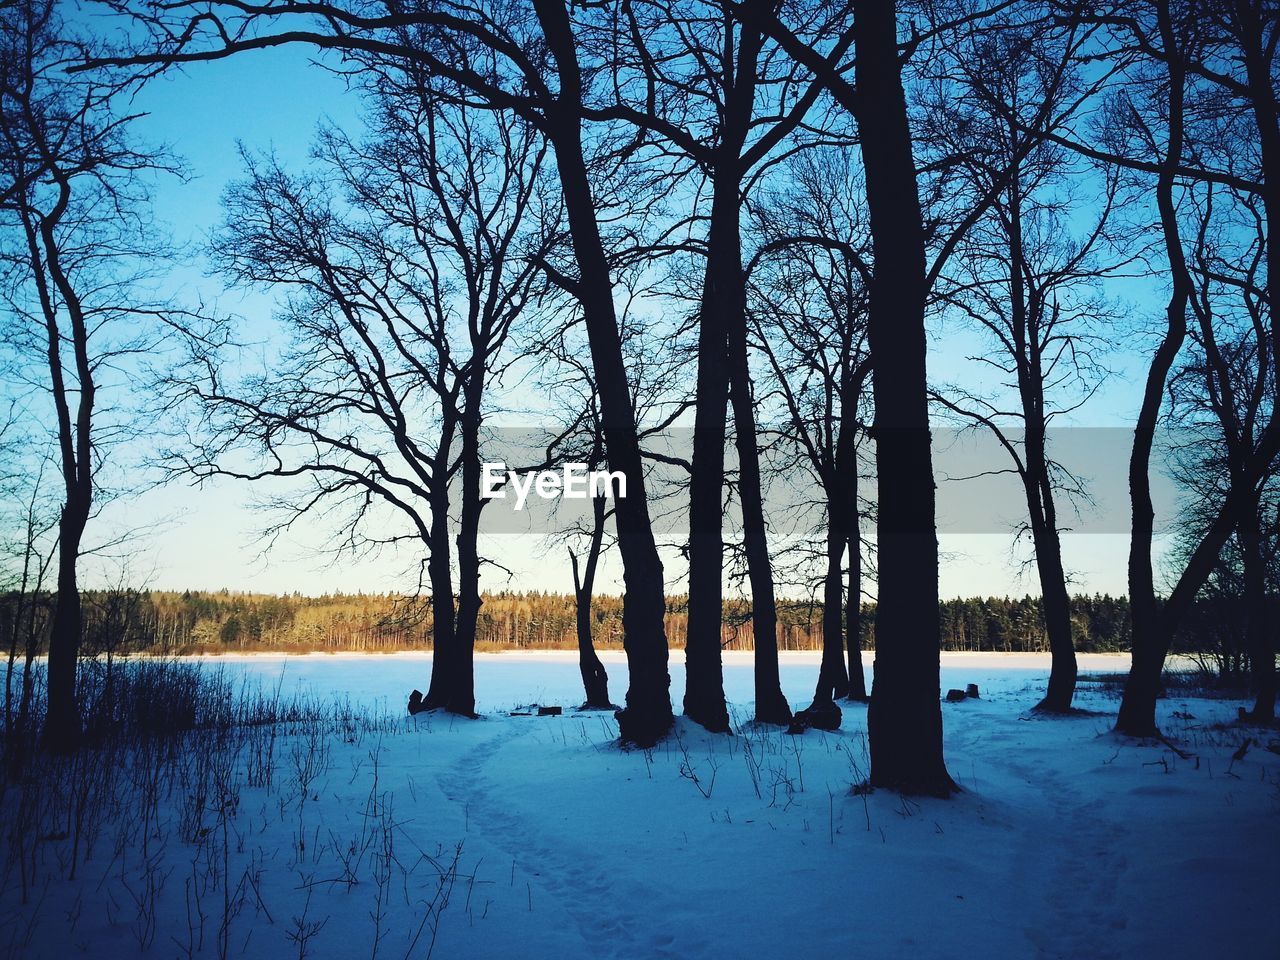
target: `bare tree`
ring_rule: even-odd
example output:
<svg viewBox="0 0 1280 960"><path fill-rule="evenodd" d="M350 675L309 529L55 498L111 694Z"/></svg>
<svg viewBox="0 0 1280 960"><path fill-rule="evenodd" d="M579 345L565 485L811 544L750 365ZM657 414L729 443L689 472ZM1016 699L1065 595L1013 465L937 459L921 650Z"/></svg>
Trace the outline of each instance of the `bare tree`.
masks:
<svg viewBox="0 0 1280 960"><path fill-rule="evenodd" d="M767 358L782 411L783 471L803 470L814 476L821 491L826 530L822 591L823 656L814 697L815 706L835 699L866 700L860 645L863 553L857 448L865 432L861 420L869 414L868 381L871 365L866 350L867 295L871 272L861 177L853 156L846 150L824 148L800 154L787 165L791 187L770 198L759 213L762 244L752 260L749 308L756 328L755 348ZM847 603L844 591L844 555L849 557Z"/></svg>
<svg viewBox="0 0 1280 960"><path fill-rule="evenodd" d="M780 723L791 717L778 677L776 600L761 489L759 445L747 345L741 211L746 195L779 159L823 134L817 124L822 88L763 35L758 25L726 3L690 0L673 4L644 2L621 7L622 24L604 21L599 42L618 97L593 108L591 116L624 119L694 169L701 181L691 214L670 231L688 227L701 264L694 300L698 333L697 378L689 492L689 621L686 651L685 714L713 731L728 730L721 661L725 543L723 521L728 407L732 414L738 465L738 491L743 517L743 546L751 592L755 664L755 712L758 721ZM852 39L844 19L814 8L843 51Z"/></svg>
<svg viewBox="0 0 1280 960"><path fill-rule="evenodd" d="M1251 476L1250 460L1275 403L1276 379L1267 320L1269 306L1264 279L1267 236L1258 196L1208 184L1197 193L1198 224L1188 264L1195 287L1189 303L1196 322L1189 327L1190 353L1170 377L1170 419L1175 423L1179 479L1191 498L1185 509L1179 559L1185 564L1214 520L1220 504L1237 488L1246 491L1230 536L1202 588L1243 607L1245 648L1257 701L1246 718L1269 724L1275 717L1276 680L1272 617L1268 598L1274 571L1274 496L1267 493L1275 478L1275 462L1260 477Z"/></svg>
<svg viewBox="0 0 1280 960"><path fill-rule="evenodd" d="M357 552L416 541L422 547L432 602L434 651L431 684L422 706L474 715L473 653L480 594L481 427L491 386L513 359L506 347L556 233L558 214L540 207L545 141L515 116L471 108L446 85L432 84L412 63L380 63L370 79L372 135L358 143L332 129L320 137L321 171L292 177L271 160L250 160L249 178L228 193L228 216L215 256L235 280L292 290L281 316L294 341L272 370L238 384L229 384L211 357L206 378L188 388L205 417L206 438L199 457L176 453L196 476L303 479L306 485L276 499L285 516L276 532L309 512L344 511L349 527L338 549ZM451 487L459 478L456 611L451 543ZM408 523L385 530L386 510Z"/></svg>
<svg viewBox="0 0 1280 960"><path fill-rule="evenodd" d="M618 716L622 740L648 746L667 734L672 722L664 620L663 573L648 506L634 412L631 405L597 191L607 191L607 180L593 180L593 155L588 145L587 98L599 73L580 62L574 24L564 0L536 0L529 9L466 3L447 9L367 8L339 3L277 8L247 8L237 3L179 3L162 9L143 5L120 5L148 37L141 51L92 59L84 65L138 69L146 75L178 64L224 58L244 51L298 43L329 50L378 54L415 60L437 77L458 83L489 108L513 113L534 126L552 144L578 275L558 278L580 299L598 383L610 470L624 474L629 495L617 504L618 547L625 568L624 627L630 677L626 707Z"/></svg>
<svg viewBox="0 0 1280 960"><path fill-rule="evenodd" d="M953 385L938 388L937 400L961 419L989 431L1011 461L1026 498L1028 519L1052 660L1048 689L1037 710L1058 713L1070 710L1075 687L1076 667L1066 573L1062 561L1060 498L1084 494L1078 482L1052 458L1050 429L1054 422L1079 410L1094 394L1106 374L1097 357L1104 346L1101 325L1114 320L1101 293L1099 283L1134 259L1133 255L1107 257L1115 242L1110 235L1118 189L1115 175L1106 176L1095 195L1074 185L1089 180L1090 166L1061 146L1038 138L1029 128L1047 100L1068 101L1077 92L1058 71L1064 37L1042 19L979 33L954 58L959 71L938 107L932 133L958 161L954 168L975 194L985 195L999 179L1005 186L994 194L988 213L969 230L939 292L961 318L969 318L995 350L969 358L997 382L976 390ZM1085 209L1096 209L1083 230L1072 228ZM1067 123L1071 115L1055 111L1056 122Z"/></svg>
<svg viewBox="0 0 1280 960"><path fill-rule="evenodd" d="M108 404L100 394L139 376L136 359L157 350L166 323L174 319L160 306L149 306L137 283L153 261L165 256L147 216L146 178L153 172L174 169L162 156L140 150L129 139L130 117L113 107L119 90L93 74L69 75L66 68L84 57L85 45L68 29L54 0L23 0L0 8L0 251L6 321L3 344L24 360L22 374L46 398L57 439L57 465L62 481L56 560L57 589L49 637L48 708L43 739L54 752L74 749L82 732L76 697L77 658L83 625L78 573L87 528L96 508L98 469L109 446L127 433L126 405L117 392Z"/></svg>
<svg viewBox="0 0 1280 960"><path fill-rule="evenodd" d="M1161 687L1161 672L1173 636L1241 517L1250 514L1258 489L1280 453L1280 411L1273 401L1260 411L1254 429L1223 434L1244 440L1232 460L1237 476L1173 579L1167 598L1157 599L1152 557L1154 522L1150 477L1152 451L1169 377L1188 338L1192 313L1215 391L1231 392L1231 377L1210 316L1198 304L1182 200L1209 184L1255 196L1268 239L1280 224L1280 186L1265 174L1280 167L1280 105L1275 85L1277 14L1270 4L1211 0L1154 0L1122 11L1070 9L1066 16L1106 26L1108 42L1091 59L1110 58L1117 88L1096 147L1071 136L1048 136L1084 155L1107 162L1149 184L1154 179L1155 206L1170 289L1162 335L1147 374L1128 472L1133 520L1128 573L1133 620L1133 660L1117 722L1117 731L1140 737L1159 734L1154 712ZM1262 348L1272 369L1280 357L1280 320L1269 307L1276 302L1280 251L1268 242L1262 257L1267 264Z"/></svg>

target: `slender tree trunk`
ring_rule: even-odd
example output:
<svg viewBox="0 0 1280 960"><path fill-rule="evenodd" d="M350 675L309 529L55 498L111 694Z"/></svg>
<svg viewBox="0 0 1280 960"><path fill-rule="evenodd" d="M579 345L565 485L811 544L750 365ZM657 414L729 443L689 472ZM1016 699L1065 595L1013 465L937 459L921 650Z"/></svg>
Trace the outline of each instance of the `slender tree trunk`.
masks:
<svg viewBox="0 0 1280 960"><path fill-rule="evenodd" d="M861 610L862 575L861 552L861 536L856 513L851 525L848 542L849 570L845 604L845 621L849 684L847 700L864 702L868 699L862 659L861 630L862 625Z"/></svg>
<svg viewBox="0 0 1280 960"><path fill-rule="evenodd" d="M593 502L594 524L585 564L580 576L578 557L569 550L574 583L576 624L580 673L584 684L585 700L582 709L610 709L612 705L609 698L607 673L594 648L591 623L594 581L603 538L606 514L604 498L596 497Z"/></svg>
<svg viewBox="0 0 1280 960"><path fill-rule="evenodd" d="M843 622L843 574L842 561L848 537L841 513L834 510L833 498L829 496L826 544L826 565L823 594L823 638L822 655L813 703L829 703L848 694L849 683L844 660Z"/></svg>
<svg viewBox="0 0 1280 960"><path fill-rule="evenodd" d="M534 6L559 75L559 93L547 119L579 273L579 291L599 397L609 469L624 475L627 495L616 500L615 519L624 577L623 624L630 679L625 708L617 714L622 742L649 747L669 733L673 720L664 619L665 609L663 569L648 512L642 460L614 304L610 270L600 233L583 151L581 121L582 81L570 22L563 0L535 0Z"/></svg>
<svg viewBox="0 0 1280 960"><path fill-rule="evenodd" d="M1173 285L1166 311L1166 332L1149 368L1135 432L1129 467L1129 478L1132 520L1128 575L1133 630L1131 670L1127 679L1116 726L1118 732L1136 736L1158 735L1154 711L1161 687L1161 671L1172 636L1157 607L1151 551L1154 528L1154 515L1149 474L1151 453L1167 378L1187 335L1186 312L1192 288L1184 257L1174 195L1175 171L1181 162L1184 135L1183 124L1185 74L1179 46L1170 17L1167 0L1160 0L1157 13L1167 58L1169 130L1165 159L1157 179L1156 198Z"/></svg>
<svg viewBox="0 0 1280 960"><path fill-rule="evenodd" d="M446 707L451 712L466 716L475 716L474 667L474 654L477 620L483 602L480 591L480 560L478 550L478 534L482 503L480 495L481 467L479 436L481 421L481 398L483 391L483 371L472 370L466 386L461 429L461 511L457 543L459 571L457 624L452 667L452 676Z"/></svg>
<svg viewBox="0 0 1280 960"><path fill-rule="evenodd" d="M1077 664L1071 629L1070 600L1066 585L1058 533L1053 525L1033 525L1033 540L1042 594L1042 606L1052 661L1051 672L1045 697L1036 706L1035 710L1051 713L1065 713L1071 709L1077 677Z"/></svg>
<svg viewBox="0 0 1280 960"><path fill-rule="evenodd" d="M764 509L756 421L748 354L745 280L741 257L740 190L744 173L741 156L754 115L756 85L763 37L758 28L743 22L740 30L736 68L726 78L727 90L725 127L717 165L716 200L720 204L722 229L713 239L713 250L720 248L716 266L728 361L729 391L739 468L738 492L742 510L744 543L751 594L754 657L755 721L782 725L792 719L791 709L781 689L778 652L776 601Z"/></svg>
<svg viewBox="0 0 1280 960"><path fill-rule="evenodd" d="M1063 713L1070 711L1077 675L1077 665L1071 631L1070 605L1062 559L1053 490L1046 447L1045 374L1041 358L1045 340L1041 327L1045 305L1036 297L1028 298L1022 212L1022 185L1019 168L1015 166L1008 189L1009 270L1012 344L1025 433L1023 481L1042 595L1042 607L1051 654L1051 673L1045 698L1034 708L1042 712ZM1016 143L1017 128L1010 128L1010 136Z"/></svg>
<svg viewBox="0 0 1280 960"><path fill-rule="evenodd" d="M754 644L755 718L759 722L781 724L791 720L791 710L780 686L776 602L763 508L756 428L746 352L745 315L740 330L730 330L729 348L731 365L730 395L734 412L736 445L739 462L739 491L743 516L744 540L752 598L752 619Z"/></svg>
<svg viewBox="0 0 1280 960"><path fill-rule="evenodd" d="M46 327L47 354L58 427L59 448L65 493L59 524L57 593L55 597L47 667L47 715L42 738L45 748L57 754L77 749L82 735L81 720L76 694L78 653L83 629L83 616L78 584L78 563L82 539L93 505L93 415L96 392L95 371L89 357L89 331L80 297L63 267L56 229L69 204L71 193L69 182L55 169L59 192L54 209L39 220L37 228L24 219L29 253ZM79 397L73 422L61 353L62 333L52 290L56 290L70 322L72 347Z"/></svg>
<svg viewBox="0 0 1280 960"><path fill-rule="evenodd" d="M859 483L856 440L858 409L866 377L870 370L870 363L864 359L856 369L844 376L841 388L841 422L836 442L835 461L837 496L845 497L843 532L849 555L848 588L845 604L845 623L848 662L845 698L851 701L865 701L867 697L861 654L861 605L862 582ZM835 509L835 499L829 499L828 511Z"/></svg>
<svg viewBox="0 0 1280 960"><path fill-rule="evenodd" d="M855 6L856 103L874 254L874 271L870 294L869 340L874 376L875 417L873 433L877 451L879 575L876 672L868 715L872 785L945 797L957 789L944 766L939 669L938 552L926 374L925 290L925 242L897 44L896 4L882 0L858 0Z"/></svg>
<svg viewBox="0 0 1280 960"><path fill-rule="evenodd" d="M747 351L746 296L741 256L740 191L744 171L741 154L753 115L761 33L744 22L732 44L734 22L726 17L727 42L719 80L726 102L720 140L714 152L712 212L708 240L708 260L700 316L699 364L694 457L691 497L697 498L696 514L691 502L690 583L690 622L686 651L688 675L685 712L712 731L729 731L723 688L721 641L723 554L721 503L724 469L724 391L728 386L740 466L739 493L743 508L744 542L751 588L755 663L756 719L765 722L787 722L791 712L782 694L778 674L776 608L761 497L760 474ZM699 541L700 556L695 554L695 539Z"/></svg>

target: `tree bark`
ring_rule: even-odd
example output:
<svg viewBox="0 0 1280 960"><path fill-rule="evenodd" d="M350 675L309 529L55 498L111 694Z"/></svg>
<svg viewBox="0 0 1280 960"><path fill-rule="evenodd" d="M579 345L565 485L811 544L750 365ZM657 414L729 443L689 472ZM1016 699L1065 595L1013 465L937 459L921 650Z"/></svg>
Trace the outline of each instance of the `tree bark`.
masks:
<svg viewBox="0 0 1280 960"><path fill-rule="evenodd" d="M837 487L847 499L844 531L847 545L849 561L847 596L845 602L845 624L848 661L846 699L853 701L867 701L867 694L861 652L862 545L860 524L859 481L856 438L859 404L866 377L872 368L865 358L846 378L841 390L841 423L837 439L835 464Z"/></svg>
<svg viewBox="0 0 1280 960"><path fill-rule="evenodd" d="M1280 369L1280 210L1280 107L1277 103L1274 84L1275 47L1263 48L1264 3L1236 0L1236 17L1255 123L1258 129L1263 171L1263 198L1267 243L1267 294L1272 370ZM1257 592L1258 616L1250 621L1258 623L1251 650L1256 697L1253 718L1261 722L1274 722L1277 685L1273 632L1262 626L1266 619L1265 575L1260 585L1254 588ZM1260 517L1256 508L1251 511L1252 524L1256 530ZM1276 407L1280 400L1273 400L1272 418L1280 414ZM1275 430L1278 426L1273 422L1269 428ZM1261 556L1255 561L1261 567Z"/></svg>
<svg viewBox="0 0 1280 960"><path fill-rule="evenodd" d="M926 374L925 287L925 243L905 97L898 58L896 4L882 0L860 0L855 4L856 102L874 254L874 269L870 293L869 339L874 378L876 454L879 502L878 523L879 577L876 669L868 718L872 785L945 797L957 789L944 765L939 670L938 552Z"/></svg>
<svg viewBox="0 0 1280 960"><path fill-rule="evenodd" d="M1008 190L1009 283L1012 349L1024 427L1024 460L1022 477L1043 600L1042 607L1051 654L1051 673L1046 694L1034 709L1044 712L1063 713L1070 711L1077 675L1077 666L1071 630L1070 607L1056 518L1056 507L1048 460L1045 400L1045 374L1041 358L1045 341L1041 326L1046 305L1028 291L1023 230L1023 203L1019 165L1014 165ZM1016 140L1019 131L1011 127L1010 136Z"/></svg>

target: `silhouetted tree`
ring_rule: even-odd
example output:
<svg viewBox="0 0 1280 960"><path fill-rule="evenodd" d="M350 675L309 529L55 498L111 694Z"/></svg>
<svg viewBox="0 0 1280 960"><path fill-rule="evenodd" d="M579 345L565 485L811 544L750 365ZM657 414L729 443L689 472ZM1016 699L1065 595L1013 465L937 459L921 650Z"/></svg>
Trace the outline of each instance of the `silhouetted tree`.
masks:
<svg viewBox="0 0 1280 960"><path fill-rule="evenodd" d="M411 63L379 65L369 81L372 134L362 143L329 129L319 139L320 172L292 177L271 160L251 160L249 178L228 193L228 218L215 254L227 273L241 282L269 284L294 291L282 316L295 341L278 366L239 386L226 383L216 367L189 391L207 418L208 435L202 455L183 464L199 476L305 478L309 484L294 497L279 499L288 524L305 512L346 508L350 524L339 549L375 549L397 543L404 537L381 526L382 507L402 516L423 548L434 617L432 678L424 706L474 714L473 648L480 605L478 533L481 498L481 427L489 389L513 358L505 348L556 231L555 214L539 207L546 142L518 118L468 107L451 90L433 86ZM460 477L457 608L452 578L450 492L454 476Z"/></svg>
<svg viewBox="0 0 1280 960"><path fill-rule="evenodd" d="M123 402L104 403L98 390L115 387L111 373L129 367L129 358L156 350L167 314L140 293L141 263L164 254L146 214L146 178L171 167L163 157L140 150L129 140L131 118L113 105L119 90L95 74L68 75L66 68L84 56L86 41L75 36L54 0L18 0L0 7L0 267L6 317L3 345L23 358L23 370L46 390L52 412L62 493L58 524L55 596L49 642L47 714L43 738L49 750L74 750L82 731L76 695L77 658L83 627L78 573L88 524L95 511L97 470L111 442L127 433Z"/></svg>
<svg viewBox="0 0 1280 960"><path fill-rule="evenodd" d="M861 701L867 697L860 652L860 605L862 589L862 549L857 452L871 362L866 353L867 292L871 275L861 180L854 160L847 151L825 148L801 154L787 167L792 186L775 197L761 214L761 232L765 241L753 260L750 308L758 330L756 347L768 358L787 425L780 430L793 457L783 458L783 470L805 469L814 475L822 492L826 528L823 579L823 654L814 702L832 702L837 696ZM849 554L848 601L844 599L844 556ZM847 629L848 666L844 662Z"/></svg>
<svg viewBox="0 0 1280 960"><path fill-rule="evenodd" d="M599 71L580 62L574 24L564 0L535 0L530 7L471 6L465 19L433 8L371 10L335 2L281 9L247 8L236 3L176 4L164 8L126 7L144 36L138 51L89 60L88 64L156 71L179 64L223 58L245 51L299 43L327 49L413 59L435 77L456 83L489 108L513 113L535 127L552 144L578 277L565 277L581 303L600 399L609 468L626 476L627 497L619 499L615 518L626 586L625 630L630 679L626 708L618 714L622 740L648 746L667 734L672 722L664 624L663 570L650 518L634 412L631 406L597 190L608 192L607 180L593 180L593 171L606 174L589 148L588 99ZM602 153L606 161L617 157L607 148Z"/></svg>
<svg viewBox="0 0 1280 960"><path fill-rule="evenodd" d="M1098 326L1111 319L1098 282L1134 259L1132 254L1106 260L1117 188L1115 176L1107 177L1094 196L1073 184L1089 180L1089 165L1060 145L1042 140L1034 118L1050 103L1055 124L1064 125L1072 118L1061 106L1076 100L1081 85L1064 80L1060 68L1064 38L1045 20L1033 20L979 33L954 53L956 90L944 88L930 132L958 161L953 169L975 195L985 195L999 179L1005 186L994 194L988 213L969 230L939 292L987 335L984 342L995 350L970 358L998 382L980 378L980 388L939 387L937 400L961 418L989 431L1012 462L1026 499L1030 532L1053 663L1046 695L1036 709L1063 713L1071 708L1076 676L1069 598L1060 542L1059 497L1082 493L1077 481L1052 459L1050 429L1054 421L1077 411L1094 393L1105 375L1096 358L1103 345ZM1096 205L1099 213L1085 215L1081 197ZM1011 390L1017 401L1011 406L1003 390ZM1083 219L1087 227L1073 230L1073 222Z"/></svg>
<svg viewBox="0 0 1280 960"><path fill-rule="evenodd" d="M1250 513L1256 491L1280 452L1280 412L1272 402L1235 456L1236 478L1174 576L1167 598L1157 599L1152 559L1154 521L1150 477L1152 451L1169 378L1189 334L1189 311L1197 311L1187 228L1182 215L1183 202L1208 185L1225 186L1256 197L1268 238L1280 227L1280 184L1266 174L1280 167L1280 112L1276 90L1275 45L1265 39L1275 36L1277 14L1272 5L1248 0L1155 0L1125 7L1121 17L1109 9L1069 9L1066 16L1107 27L1107 43L1090 57L1092 62L1107 60L1117 88L1096 146L1058 135L1050 138L1132 174L1141 183L1154 181L1154 199L1170 287L1162 336L1147 373L1129 468L1132 530L1128 573L1133 619L1133 660L1117 722L1118 731L1139 737L1158 734L1154 711L1161 687L1161 671L1175 633L1237 524ZM1211 316L1199 311L1195 318L1216 390L1230 389ZM1263 347L1273 370L1280 355L1280 321L1269 308L1265 311ZM1280 252L1269 242L1263 255L1266 262L1265 303L1276 302Z"/></svg>

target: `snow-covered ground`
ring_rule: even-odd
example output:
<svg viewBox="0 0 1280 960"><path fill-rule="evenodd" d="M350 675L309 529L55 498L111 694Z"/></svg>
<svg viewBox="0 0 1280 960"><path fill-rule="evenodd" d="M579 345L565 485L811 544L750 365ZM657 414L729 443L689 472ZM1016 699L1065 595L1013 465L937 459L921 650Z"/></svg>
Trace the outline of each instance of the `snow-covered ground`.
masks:
<svg viewBox="0 0 1280 960"><path fill-rule="evenodd" d="M45 835L10 845L0 898L0 948L22 957L209 956L355 958L782 958L836 955L865 957L1130 958L1280 957L1280 756L1265 749L1276 734L1228 726L1237 702L1186 698L1161 701L1161 723L1187 760L1162 743L1138 744L1110 733L1116 698L1083 685L1077 704L1096 713L1055 720L1029 716L1047 673L1046 656L944 653L942 689L978 683L982 699L943 705L948 766L965 791L948 802L850 791L868 770L864 706L847 706L841 731L796 737L743 725L736 737L710 736L681 721L675 736L653 751L620 751L611 715L571 711L582 697L574 654L479 655L475 669L481 721L400 713L409 689L427 686L430 658L412 655L221 658L208 665L288 693L347 698L358 708L339 719L219 738L193 737L180 756L112 757L115 770L83 772L110 781L114 806L100 812L88 859L70 854L74 830L43 822L13 787L2 801L11 836L19 814ZM817 669L817 655L783 655L782 677L793 707L806 706ZM750 717L750 654L726 660L726 690L741 721ZM1082 673L1122 672L1128 657L1083 656ZM508 716L506 711L533 703L564 705L562 717ZM607 654L614 700L625 694L625 662ZM1262 739L1240 760L1231 760L1246 735ZM682 695L682 665L672 664L674 702ZM18 861L28 873L26 904Z"/></svg>

